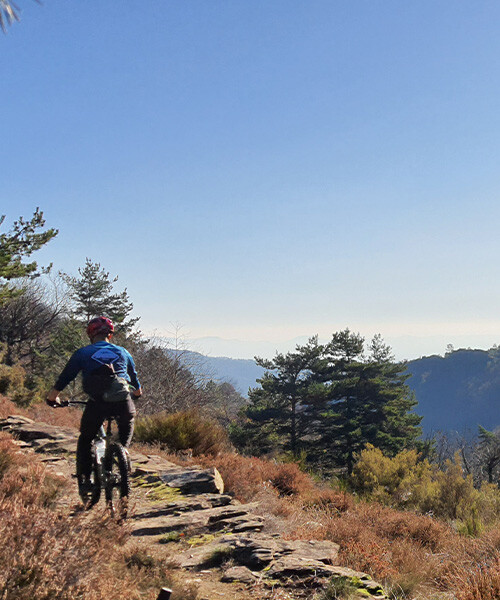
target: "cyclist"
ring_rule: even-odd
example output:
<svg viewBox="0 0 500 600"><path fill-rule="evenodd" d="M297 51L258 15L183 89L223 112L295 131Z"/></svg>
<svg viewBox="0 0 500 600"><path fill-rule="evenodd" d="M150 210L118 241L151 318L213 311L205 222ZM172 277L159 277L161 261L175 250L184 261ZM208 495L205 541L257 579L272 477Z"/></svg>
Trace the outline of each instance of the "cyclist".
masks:
<svg viewBox="0 0 500 600"><path fill-rule="evenodd" d="M91 319L86 330L91 344L76 351L69 360L47 397L47 403L54 407L59 401L59 393L82 371L83 388L90 398L82 415L77 450L77 462L80 474L88 482L92 468L91 444L94 438L106 418L113 416L117 420L120 443L126 450L131 442L136 411L132 396L138 399L142 394L142 389L138 379L133 359L129 352L124 348L111 343L114 331L114 324L109 318L102 316ZM130 385L134 388L131 393Z"/></svg>

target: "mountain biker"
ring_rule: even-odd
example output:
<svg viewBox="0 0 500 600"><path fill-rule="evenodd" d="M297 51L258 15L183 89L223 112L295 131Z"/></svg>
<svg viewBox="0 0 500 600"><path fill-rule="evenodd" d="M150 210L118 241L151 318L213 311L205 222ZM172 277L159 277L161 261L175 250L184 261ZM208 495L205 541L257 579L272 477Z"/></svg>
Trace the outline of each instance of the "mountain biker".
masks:
<svg viewBox="0 0 500 600"><path fill-rule="evenodd" d="M111 416L117 420L120 443L127 450L132 438L136 411L132 396L138 399L142 394L142 389L138 379L133 358L125 348L111 343L115 327L111 320L103 315L90 320L86 331L91 344L76 351L69 360L47 397L47 404L54 407L59 401L59 393L82 371L83 390L89 395L90 399L87 403L81 419L80 432L77 447L77 463L84 480L89 481L92 468L91 444L105 419ZM134 388L131 392L130 385Z"/></svg>

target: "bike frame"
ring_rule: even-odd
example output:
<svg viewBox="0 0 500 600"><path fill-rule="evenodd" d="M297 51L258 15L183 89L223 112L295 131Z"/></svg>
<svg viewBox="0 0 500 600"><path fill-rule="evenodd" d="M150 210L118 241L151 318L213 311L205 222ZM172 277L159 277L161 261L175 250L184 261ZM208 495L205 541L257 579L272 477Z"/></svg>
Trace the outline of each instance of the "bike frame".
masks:
<svg viewBox="0 0 500 600"><path fill-rule="evenodd" d="M104 463L104 458L112 442L112 422L114 419L114 417L107 417L106 421L107 423L106 428L106 432L103 424L99 429L93 441L95 452L96 457L98 464L103 465Z"/></svg>
<svg viewBox="0 0 500 600"><path fill-rule="evenodd" d="M112 416L105 418L106 430L102 424L93 440L93 453L95 460L94 468L97 472L98 489L105 492L107 502L113 516L116 516L116 507L113 501L113 488L119 488L121 493L119 513L120 518L125 518L127 511L127 497L130 489L129 472L129 460L124 448L119 443L112 441L112 422L116 419ZM63 407L88 404L88 402L70 399L56 406ZM96 493L96 500L92 501L88 508L98 501L101 491ZM114 465L119 472L113 472ZM114 462L113 458L118 459L118 464ZM81 497L85 504L84 496Z"/></svg>

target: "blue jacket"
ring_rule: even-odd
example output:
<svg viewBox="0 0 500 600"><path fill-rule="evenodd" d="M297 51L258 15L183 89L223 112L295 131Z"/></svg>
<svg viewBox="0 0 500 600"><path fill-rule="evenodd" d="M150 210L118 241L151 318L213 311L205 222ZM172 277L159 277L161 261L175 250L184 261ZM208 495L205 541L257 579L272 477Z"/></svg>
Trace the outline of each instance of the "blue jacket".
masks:
<svg viewBox="0 0 500 600"><path fill-rule="evenodd" d="M104 364L108 364L112 363L116 375L129 381L134 388L138 389L140 385L137 375L135 365L132 357L128 351L124 348L105 341L101 341L94 344L83 347L76 351L69 360L54 386L58 391L62 391L78 374L81 370L83 380L94 370Z"/></svg>

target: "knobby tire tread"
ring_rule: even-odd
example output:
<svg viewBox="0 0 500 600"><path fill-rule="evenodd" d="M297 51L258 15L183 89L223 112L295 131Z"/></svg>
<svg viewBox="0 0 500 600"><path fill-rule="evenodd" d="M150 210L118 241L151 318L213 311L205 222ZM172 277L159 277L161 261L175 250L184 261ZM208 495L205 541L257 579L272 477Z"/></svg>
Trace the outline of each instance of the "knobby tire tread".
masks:
<svg viewBox="0 0 500 600"><path fill-rule="evenodd" d="M117 506L114 506L116 499L113 494L113 490L116 488L119 494L119 499L124 501L124 509L126 512L126 502L130 493L131 488L127 457L126 453L122 445L117 443L112 443L109 447L104 462L106 469L111 472L112 477L118 474L119 478L119 485L108 484L105 491L106 499L111 506L112 511L116 511Z"/></svg>

